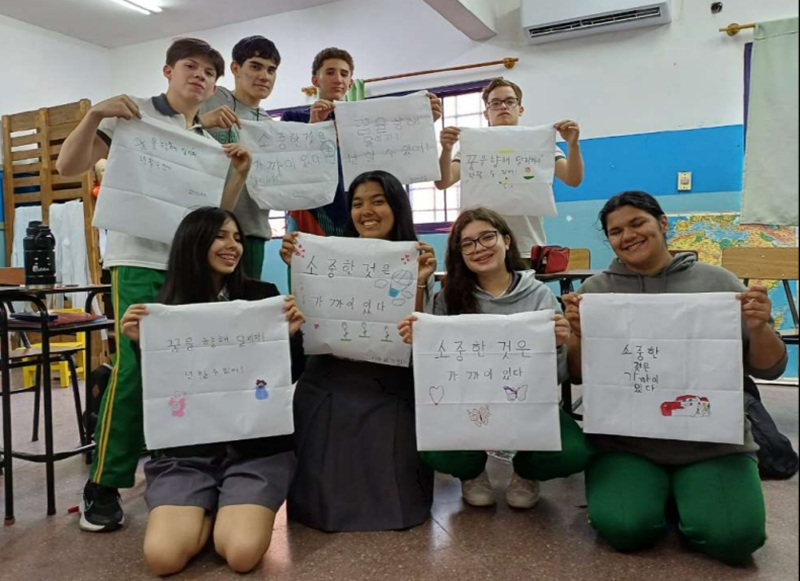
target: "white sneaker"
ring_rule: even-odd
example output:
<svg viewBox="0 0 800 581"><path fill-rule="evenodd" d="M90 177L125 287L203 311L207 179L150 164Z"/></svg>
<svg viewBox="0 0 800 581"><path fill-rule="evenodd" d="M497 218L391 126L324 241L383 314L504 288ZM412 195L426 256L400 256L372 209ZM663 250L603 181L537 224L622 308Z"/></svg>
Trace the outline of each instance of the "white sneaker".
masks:
<svg viewBox="0 0 800 581"><path fill-rule="evenodd" d="M540 486L538 481L525 479L514 473L508 486L506 492L506 500L508 505L513 508L522 509L529 509L535 506L539 500L540 496Z"/></svg>
<svg viewBox="0 0 800 581"><path fill-rule="evenodd" d="M484 507L493 506L496 502L494 492L486 470L475 479L462 481L462 497L467 504L477 507Z"/></svg>

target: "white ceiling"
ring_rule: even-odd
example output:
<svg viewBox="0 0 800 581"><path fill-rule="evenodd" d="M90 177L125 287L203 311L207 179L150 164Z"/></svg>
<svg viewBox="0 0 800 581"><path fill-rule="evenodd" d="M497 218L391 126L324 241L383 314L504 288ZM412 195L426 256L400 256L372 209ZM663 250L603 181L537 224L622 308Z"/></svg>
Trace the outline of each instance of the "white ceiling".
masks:
<svg viewBox="0 0 800 581"><path fill-rule="evenodd" d="M128 9L110 0L0 0L0 15L25 22L81 40L105 47L112 48L214 28L238 22L331 3L339 0L158 0L164 12L146 16Z"/></svg>

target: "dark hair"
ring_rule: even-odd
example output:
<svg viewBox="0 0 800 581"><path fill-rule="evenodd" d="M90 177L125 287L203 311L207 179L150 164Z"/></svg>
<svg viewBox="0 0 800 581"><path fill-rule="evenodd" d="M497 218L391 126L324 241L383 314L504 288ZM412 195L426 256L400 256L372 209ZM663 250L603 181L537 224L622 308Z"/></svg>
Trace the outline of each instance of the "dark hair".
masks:
<svg viewBox="0 0 800 581"><path fill-rule="evenodd" d="M481 221L489 223L499 232L500 236L510 238L510 247L506 254L505 266L508 272L512 272L527 269L521 257L515 237L506 220L494 211L486 208L477 208L463 211L454 224L448 240L446 259L447 282L443 289L448 315L473 314L478 314L480 310L476 294L478 287L477 275L468 268L461 252L460 245L463 230L470 224L477 221Z"/></svg>
<svg viewBox="0 0 800 581"><path fill-rule="evenodd" d="M412 209L408 194L399 180L390 173L383 171L372 171L360 174L351 184L348 195L348 210L352 213L353 200L358 187L367 183L375 183L381 186L394 216L394 225L388 240L397 242L404 241L419 241L414 226ZM357 232L351 216L349 222L348 235L357 237Z"/></svg>
<svg viewBox="0 0 800 581"><path fill-rule="evenodd" d="M206 42L202 40L194 38L180 38L172 43L166 54L166 64L171 67L174 67L178 61L193 57L203 57L209 60L213 65L215 69L217 78L224 76L225 63L221 54Z"/></svg>
<svg viewBox="0 0 800 581"><path fill-rule="evenodd" d="M169 256L165 282L158 296L157 302L169 305L196 304L216 301L217 294L208 260L208 253L221 228L227 220L233 220L243 238L244 232L233 212L215 207L202 207L192 211L182 220L175 234ZM242 256L233 272L225 277L225 285L232 301L243 297L245 278L243 262L244 248Z"/></svg>
<svg viewBox="0 0 800 581"><path fill-rule="evenodd" d="M490 95L495 89L503 87L509 87L513 89L521 105L522 102L523 93L521 88L516 84L501 78L496 78L489 83L483 90L482 94L482 98L485 104L488 105L489 97Z"/></svg>
<svg viewBox="0 0 800 581"><path fill-rule="evenodd" d="M665 214L657 200L651 195L642 191L627 191L616 195L609 199L601 210L598 217L604 233L608 238L608 230L607 226L608 216L613 212L625 206L631 206L648 213L658 220Z"/></svg>
<svg viewBox="0 0 800 581"><path fill-rule="evenodd" d="M256 57L268 60L272 60L276 65L280 65L281 61L280 53L274 43L271 40L259 35L242 38L234 47L232 53L232 60L240 65L244 64L247 60Z"/></svg>
<svg viewBox="0 0 800 581"><path fill-rule="evenodd" d="M354 62L352 56L345 50L334 47L330 47L323 50L315 56L312 66L312 76L316 76L323 66L325 61L331 59L339 59L344 61L349 65L351 74L354 72Z"/></svg>

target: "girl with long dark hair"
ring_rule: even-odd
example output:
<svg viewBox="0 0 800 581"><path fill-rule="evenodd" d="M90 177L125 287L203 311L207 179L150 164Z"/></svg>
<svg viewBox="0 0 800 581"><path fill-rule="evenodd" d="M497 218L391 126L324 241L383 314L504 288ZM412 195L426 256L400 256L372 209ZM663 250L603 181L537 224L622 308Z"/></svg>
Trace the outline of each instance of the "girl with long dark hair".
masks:
<svg viewBox="0 0 800 581"><path fill-rule="evenodd" d="M248 572L258 564L269 546L276 514L286 498L296 464L292 436L192 446L152 451L152 458L144 465L147 482L146 497L150 510L144 544L145 558L155 574L168 575L180 571L206 544L213 531L216 550L236 572ZM217 208L203 207L189 213L178 227L171 249L165 283L157 301L170 306L236 300L260 300L280 295L274 284L246 278L243 271L244 236L234 213ZM290 327L293 377L299 377L304 361L300 328L304 320L292 297L287 297L285 312ZM122 318L122 331L134 344L138 344L140 320L148 313L145 305L131 305Z"/></svg>
<svg viewBox="0 0 800 581"><path fill-rule="evenodd" d="M449 240L446 260L447 274L445 287L435 301L434 314L446 316L469 314L512 314L551 309L555 311L555 331L558 353L559 381L566 379L566 343L569 336L569 326L554 295L547 286L535 279L534 272L525 270L512 232L505 220L495 212L482 207L462 212L453 227ZM518 452L514 458L514 473L506 491L506 501L513 508L531 508L539 501L539 481L565 477L583 470L591 454L584 436L574 420L562 410L560 417L562 452ZM488 457L486 452L465 451L461 452L422 452L422 458L436 471L452 475L461 480L463 500L473 506L490 506L496 503L492 484L485 469ZM410 344L413 340L413 324L417 319L412 315L399 324L400 335Z"/></svg>
<svg viewBox="0 0 800 581"><path fill-rule="evenodd" d="M329 532L390 530L405 529L421 524L428 518L433 497L433 473L420 459L416 444L413 373L411 369L342 359L334 356L312 356L297 387L294 401L296 446L299 464L287 505L289 518L311 527ZM408 194L397 179L387 172L377 171L361 175L352 184L349 192L350 232L362 238L392 241L417 241ZM431 247L420 242L417 308L421 310L432 293L432 277L436 263ZM287 235L281 254L288 265L294 251L296 235Z"/></svg>

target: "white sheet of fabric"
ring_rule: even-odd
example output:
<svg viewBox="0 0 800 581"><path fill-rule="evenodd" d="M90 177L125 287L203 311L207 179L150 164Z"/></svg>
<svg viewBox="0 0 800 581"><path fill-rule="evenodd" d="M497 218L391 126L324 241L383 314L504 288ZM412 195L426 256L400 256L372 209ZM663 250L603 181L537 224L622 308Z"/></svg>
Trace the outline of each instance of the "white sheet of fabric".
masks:
<svg viewBox="0 0 800 581"><path fill-rule="evenodd" d="M742 331L741 304L734 293L654 294L612 294L585 294L580 306L582 333L582 370L584 394L584 432L589 433L699 442L742 444L744 431Z"/></svg>
<svg viewBox="0 0 800 581"><path fill-rule="evenodd" d="M742 224L760 224L797 226L800 222L798 215L798 153L798 111L800 104L798 97L798 17L757 24L752 60L742 211Z"/></svg>
<svg viewBox="0 0 800 581"><path fill-rule="evenodd" d="M557 357L552 310L507 315L466 315L445 317L420 314L414 326L413 358L414 362L416 423L418 449L422 451L468 451L472 450L561 451Z"/></svg>
<svg viewBox="0 0 800 581"><path fill-rule="evenodd" d="M150 312L141 323L141 340L144 426L145 437L149 450L188 445L223 442L292 434L294 430L289 327L283 312L284 296L257 301L238 301L174 306L149 305Z"/></svg>

